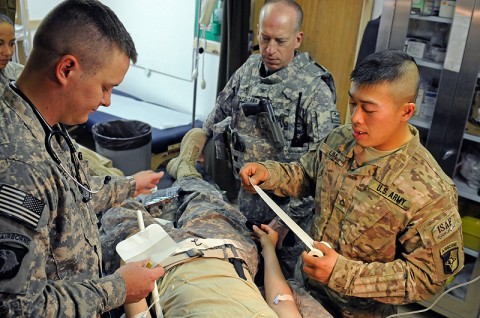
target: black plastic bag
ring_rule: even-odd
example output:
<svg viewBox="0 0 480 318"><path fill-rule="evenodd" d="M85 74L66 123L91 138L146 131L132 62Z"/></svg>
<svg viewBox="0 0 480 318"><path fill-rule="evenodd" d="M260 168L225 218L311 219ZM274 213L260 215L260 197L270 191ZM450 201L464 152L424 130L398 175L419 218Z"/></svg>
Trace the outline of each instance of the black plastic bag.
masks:
<svg viewBox="0 0 480 318"><path fill-rule="evenodd" d="M126 150L138 148L143 146L150 142L152 138L152 129L150 125L143 122L132 120L114 120L112 121L102 122L94 124L92 128L93 139L102 147L111 150Z"/></svg>

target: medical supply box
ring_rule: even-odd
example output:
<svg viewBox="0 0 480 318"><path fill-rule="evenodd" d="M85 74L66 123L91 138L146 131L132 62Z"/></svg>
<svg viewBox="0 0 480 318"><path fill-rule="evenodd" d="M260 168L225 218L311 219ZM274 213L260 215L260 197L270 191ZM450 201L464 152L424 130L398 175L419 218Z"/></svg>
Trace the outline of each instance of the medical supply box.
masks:
<svg viewBox="0 0 480 318"><path fill-rule="evenodd" d="M468 216L463 216L462 219L462 224L464 240L464 246L470 249L480 251L480 219L474 217Z"/></svg>

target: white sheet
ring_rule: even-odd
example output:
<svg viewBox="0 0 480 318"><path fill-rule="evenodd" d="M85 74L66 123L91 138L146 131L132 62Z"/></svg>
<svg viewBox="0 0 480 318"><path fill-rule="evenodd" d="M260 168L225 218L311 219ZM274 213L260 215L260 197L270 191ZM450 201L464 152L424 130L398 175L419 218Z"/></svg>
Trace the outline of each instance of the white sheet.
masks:
<svg viewBox="0 0 480 318"><path fill-rule="evenodd" d="M112 94L111 101L111 105L108 107L100 107L97 111L103 112L108 114L127 119L138 120L149 124L153 127L159 129L163 129L186 125L191 123L192 116L183 112L179 112L169 108L146 102L115 94Z"/></svg>

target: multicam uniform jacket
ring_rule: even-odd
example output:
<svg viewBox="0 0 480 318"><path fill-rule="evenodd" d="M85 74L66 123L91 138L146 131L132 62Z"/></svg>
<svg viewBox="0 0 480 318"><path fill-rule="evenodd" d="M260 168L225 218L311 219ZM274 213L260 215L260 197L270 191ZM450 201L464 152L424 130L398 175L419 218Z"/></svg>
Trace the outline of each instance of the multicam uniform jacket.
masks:
<svg viewBox="0 0 480 318"><path fill-rule="evenodd" d="M51 317L55 316L70 317L94 317L122 304L126 295L125 283L119 273L101 279L102 254L95 212L121 202L135 191L135 184L124 178L114 179L87 203L82 202L82 195L78 187L51 158L46 149L46 135L30 106L6 85L1 95L0 108L2 116L2 127L0 134L0 260L0 317ZM60 139L61 145L53 137L51 147L69 173L75 175L70 153L64 141ZM89 180L92 189L99 189L104 178L82 175L82 182ZM85 165L81 170L89 171Z"/></svg>
<svg viewBox="0 0 480 318"><path fill-rule="evenodd" d="M223 122L230 120L230 140L223 140L229 145L235 175L247 161L275 160L285 162L297 160L310 149L315 149L317 143L331 130L340 123L339 114L335 106L335 87L330 73L317 63L306 53L297 53L288 66L268 76L262 76L262 60L260 55L253 55L237 70L218 97L215 108L204 123L204 128L208 135L212 135L216 142L225 135L216 132L217 127L221 127ZM244 103L255 103L267 98L272 104L275 116L280 125L285 141L285 147L276 148L268 137L267 129L260 126L257 115L246 116L242 108ZM238 207L251 221L258 223L267 223L276 216L257 195L251 195L240 188ZM313 199L296 200L274 197L273 199L296 220L305 220L307 215L313 215ZM306 228L307 224L301 224Z"/></svg>
<svg viewBox="0 0 480 318"><path fill-rule="evenodd" d="M306 285L316 297L325 300L344 317L362 317L383 316L396 309L391 304L402 304L421 301L430 297L441 290L447 278L456 273L463 267L464 259L461 221L457 206L457 191L451 180L447 177L427 150L420 143L417 129L410 127L415 138L394 153L357 167L354 160L354 153L359 147L352 136L351 126L341 126L329 134L316 151L310 152L301 158L300 163L283 164L268 161L264 163L269 170L270 178L260 186L265 189L272 189L279 195L303 196L315 193L316 213L313 229L315 241L327 241L340 255L333 270L328 286L306 278Z"/></svg>

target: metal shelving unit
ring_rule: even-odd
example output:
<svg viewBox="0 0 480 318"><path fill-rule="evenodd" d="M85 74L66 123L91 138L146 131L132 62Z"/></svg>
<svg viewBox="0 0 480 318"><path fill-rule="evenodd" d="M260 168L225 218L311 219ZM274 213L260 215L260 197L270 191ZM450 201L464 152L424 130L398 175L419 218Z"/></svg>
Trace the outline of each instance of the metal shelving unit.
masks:
<svg viewBox="0 0 480 318"><path fill-rule="evenodd" d="M415 56L422 78L429 77L435 79L437 96L432 118L413 117L410 121L412 125L421 128L421 134L426 134L426 146L446 173L454 180L460 197L467 200L480 209L480 197L476 188L470 187L458 171L463 145L480 144L480 136L465 132L467 121L471 111L476 87L480 81L480 0L457 0L453 18L447 18L411 14L412 0L384 0L376 50L391 49L406 50L409 38L426 44L427 49L434 39L446 39L446 52L445 61L439 62ZM463 299L456 294L447 294L431 309L447 317L475 318L480 317L480 282L468 286ZM480 276L480 261L479 252L465 247L465 259L473 270L469 279ZM435 301L436 297L420 304L428 306Z"/></svg>

